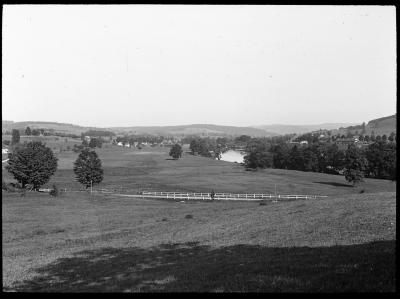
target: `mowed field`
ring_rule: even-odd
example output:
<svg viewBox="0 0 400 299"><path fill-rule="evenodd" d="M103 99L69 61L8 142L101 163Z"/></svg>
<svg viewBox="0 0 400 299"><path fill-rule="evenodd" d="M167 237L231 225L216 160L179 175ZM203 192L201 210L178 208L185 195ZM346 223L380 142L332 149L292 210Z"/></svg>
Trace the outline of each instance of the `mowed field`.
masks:
<svg viewBox="0 0 400 299"><path fill-rule="evenodd" d="M56 198L32 192L23 197L17 194L3 192L2 206L3 232L3 291L98 291L121 292L175 291L230 292L255 291L340 291L395 291L396 182L381 180L368 180L360 187L354 188L347 185L343 177L322 174L280 170L245 171L243 167L237 164L188 155L177 161L169 160L167 148L145 148L141 150L117 147L97 150L104 166L104 181L97 188L113 189L118 192L129 193L145 189L169 191L189 191L208 192L212 187L216 192L273 193L275 183L280 194L302 194L329 195L323 199L270 203L261 206L256 202L184 202L138 199L103 194L71 191L83 188L73 181L72 163L78 155L71 152L59 152L59 168L49 186L54 182L61 188L67 188L67 192ZM3 171L6 181L12 179Z"/></svg>

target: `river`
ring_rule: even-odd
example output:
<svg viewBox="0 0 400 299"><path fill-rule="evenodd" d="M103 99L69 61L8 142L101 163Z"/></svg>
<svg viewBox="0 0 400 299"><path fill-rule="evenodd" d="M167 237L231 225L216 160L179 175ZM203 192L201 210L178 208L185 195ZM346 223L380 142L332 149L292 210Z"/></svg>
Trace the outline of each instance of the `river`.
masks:
<svg viewBox="0 0 400 299"><path fill-rule="evenodd" d="M224 153L221 154L221 160L229 162L233 162L242 163L244 162L244 158L245 154L241 152L234 150L229 150Z"/></svg>

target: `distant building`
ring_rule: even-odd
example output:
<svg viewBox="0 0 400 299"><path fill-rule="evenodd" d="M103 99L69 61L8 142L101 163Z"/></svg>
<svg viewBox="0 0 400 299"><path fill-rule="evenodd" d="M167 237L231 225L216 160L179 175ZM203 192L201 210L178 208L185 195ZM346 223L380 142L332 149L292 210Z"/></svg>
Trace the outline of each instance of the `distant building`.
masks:
<svg viewBox="0 0 400 299"><path fill-rule="evenodd" d="M302 141L300 141L300 145L308 145L308 141L304 140Z"/></svg>
<svg viewBox="0 0 400 299"><path fill-rule="evenodd" d="M122 142L118 142L117 145L119 146L123 146L123 143Z"/></svg>
<svg viewBox="0 0 400 299"><path fill-rule="evenodd" d="M89 143L91 139L91 137L89 136L84 136L84 140Z"/></svg>
<svg viewBox="0 0 400 299"><path fill-rule="evenodd" d="M10 151L6 148L4 149L2 149L2 154L8 154L9 152Z"/></svg>

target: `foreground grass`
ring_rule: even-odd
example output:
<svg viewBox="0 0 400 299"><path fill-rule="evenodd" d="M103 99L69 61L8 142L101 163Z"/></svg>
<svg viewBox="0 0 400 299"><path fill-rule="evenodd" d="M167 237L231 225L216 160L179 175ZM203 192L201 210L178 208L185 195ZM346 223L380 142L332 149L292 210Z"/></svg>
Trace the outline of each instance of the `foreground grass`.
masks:
<svg viewBox="0 0 400 299"><path fill-rule="evenodd" d="M325 200L316 200L270 203L264 206L248 202L199 202L187 203L120 198L111 196L94 196L78 193L69 193L55 199L45 194L30 193L25 198L3 192L3 290L36 291L272 291L393 291L395 287L395 238L396 234L395 191L372 194L343 195Z"/></svg>

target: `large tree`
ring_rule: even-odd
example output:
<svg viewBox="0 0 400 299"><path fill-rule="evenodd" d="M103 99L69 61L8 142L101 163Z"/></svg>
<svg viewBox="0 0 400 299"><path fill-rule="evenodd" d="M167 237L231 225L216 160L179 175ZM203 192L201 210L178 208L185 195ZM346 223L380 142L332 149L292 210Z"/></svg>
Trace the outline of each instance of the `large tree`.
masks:
<svg viewBox="0 0 400 299"><path fill-rule="evenodd" d="M250 168L254 169L259 168L268 168L272 167L273 163L273 156L268 147L266 143L262 141L257 139L252 139L254 140L249 141L246 148L247 155L244 158L244 163L246 168Z"/></svg>
<svg viewBox="0 0 400 299"><path fill-rule="evenodd" d="M95 151L88 148L84 148L80 153L77 159L74 163L74 167L73 169L76 176L77 181L84 185L87 189L88 188L95 184L99 184L103 179L103 171L100 159Z"/></svg>
<svg viewBox="0 0 400 299"><path fill-rule="evenodd" d="M13 145L18 144L20 141L20 135L19 130L14 129L12 130L12 134L11 145Z"/></svg>
<svg viewBox="0 0 400 299"><path fill-rule="evenodd" d="M358 148L354 145L350 145L346 151L344 164L345 166L345 172L344 170L345 179L355 185L363 180L365 169L366 169L367 161Z"/></svg>
<svg viewBox="0 0 400 299"><path fill-rule="evenodd" d="M182 148L179 144L175 144L170 150L169 155L175 159L177 159L181 157L183 152Z"/></svg>
<svg viewBox="0 0 400 299"><path fill-rule="evenodd" d="M46 184L57 169L57 159L54 155L51 149L47 147L42 143L38 141L34 141L23 145L18 145L9 156L8 164L6 168L22 186L24 189L27 184L33 185L33 190L38 190L42 185Z"/></svg>
<svg viewBox="0 0 400 299"><path fill-rule="evenodd" d="M388 143L381 141L369 145L365 152L366 159L368 160L367 172L368 176L376 178L389 179L396 179L396 143Z"/></svg>
<svg viewBox="0 0 400 299"><path fill-rule="evenodd" d="M27 128L26 126L25 134L28 136L32 135L31 134L31 130L29 126Z"/></svg>
<svg viewBox="0 0 400 299"><path fill-rule="evenodd" d="M290 159L289 153L290 149L288 147L286 143L277 143L279 144L275 145L271 148L271 152L273 153L273 164L274 168L282 169L286 169L288 167L289 163L289 157Z"/></svg>

